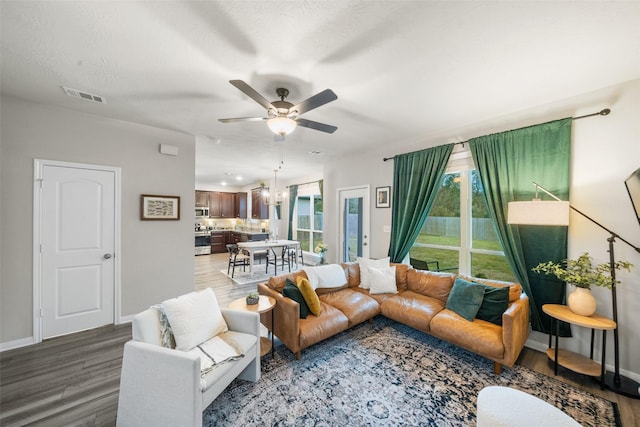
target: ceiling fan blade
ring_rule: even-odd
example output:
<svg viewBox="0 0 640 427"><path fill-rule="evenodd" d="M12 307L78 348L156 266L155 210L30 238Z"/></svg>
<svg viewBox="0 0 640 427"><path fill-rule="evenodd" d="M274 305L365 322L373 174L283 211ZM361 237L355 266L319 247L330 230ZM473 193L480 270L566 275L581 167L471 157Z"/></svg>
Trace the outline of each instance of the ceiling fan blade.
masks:
<svg viewBox="0 0 640 427"><path fill-rule="evenodd" d="M328 103L337 99L337 95L330 89L327 89L309 98L290 108L290 111L297 111L299 115Z"/></svg>
<svg viewBox="0 0 640 427"><path fill-rule="evenodd" d="M251 98L262 106L267 110L272 109L276 109L269 101L256 91L250 86L242 80L230 80L231 84Z"/></svg>
<svg viewBox="0 0 640 427"><path fill-rule="evenodd" d="M243 117L241 118L224 118L218 119L220 122L225 123L239 122L254 121L259 121L268 120L268 118L258 117Z"/></svg>
<svg viewBox="0 0 640 427"><path fill-rule="evenodd" d="M326 124L301 118L298 118L296 121L298 125L316 130L328 133L332 133L338 130L336 126Z"/></svg>

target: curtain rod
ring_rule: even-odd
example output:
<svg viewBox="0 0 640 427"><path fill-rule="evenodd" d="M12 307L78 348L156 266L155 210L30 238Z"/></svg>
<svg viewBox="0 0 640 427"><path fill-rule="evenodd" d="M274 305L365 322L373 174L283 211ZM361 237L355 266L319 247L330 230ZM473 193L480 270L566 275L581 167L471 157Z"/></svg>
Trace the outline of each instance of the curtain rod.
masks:
<svg viewBox="0 0 640 427"><path fill-rule="evenodd" d="M322 180L320 179L316 180L297 184L291 184L293 185L297 185L299 186L309 184L317 183ZM288 188L291 186L289 185L288 185L284 188Z"/></svg>
<svg viewBox="0 0 640 427"><path fill-rule="evenodd" d="M590 117L597 116L607 116L612 111L608 108L606 108L598 112L593 113L575 117L571 118L574 120L577 120ZM463 145L469 141L467 139L466 141L462 141L453 143L453 145ZM383 161L393 160L395 156L391 157L389 157L383 158Z"/></svg>

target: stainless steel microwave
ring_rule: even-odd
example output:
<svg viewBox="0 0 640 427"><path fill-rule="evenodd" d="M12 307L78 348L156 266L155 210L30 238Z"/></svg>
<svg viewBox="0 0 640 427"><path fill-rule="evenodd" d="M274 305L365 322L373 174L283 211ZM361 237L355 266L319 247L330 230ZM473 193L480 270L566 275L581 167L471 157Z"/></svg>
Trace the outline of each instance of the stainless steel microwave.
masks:
<svg viewBox="0 0 640 427"><path fill-rule="evenodd" d="M195 207L195 217L198 218L208 218L209 216L209 208L207 207Z"/></svg>

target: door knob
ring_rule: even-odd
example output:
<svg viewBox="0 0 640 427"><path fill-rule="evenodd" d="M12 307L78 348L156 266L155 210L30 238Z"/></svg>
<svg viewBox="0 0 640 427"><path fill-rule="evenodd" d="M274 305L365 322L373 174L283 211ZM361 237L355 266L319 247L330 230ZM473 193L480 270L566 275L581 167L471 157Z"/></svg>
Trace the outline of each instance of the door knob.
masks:
<svg viewBox="0 0 640 427"><path fill-rule="evenodd" d="M108 254L104 254L103 258L106 260L110 259L112 256L111 254L107 253Z"/></svg>

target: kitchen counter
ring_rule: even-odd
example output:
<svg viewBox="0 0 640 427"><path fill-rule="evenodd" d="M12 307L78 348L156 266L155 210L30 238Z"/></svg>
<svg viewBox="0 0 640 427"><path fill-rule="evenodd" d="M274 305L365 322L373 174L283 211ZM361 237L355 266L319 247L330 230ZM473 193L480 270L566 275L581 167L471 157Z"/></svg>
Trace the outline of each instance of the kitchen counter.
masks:
<svg viewBox="0 0 640 427"><path fill-rule="evenodd" d="M211 231L211 253L222 253L227 252L226 245L229 244L233 244L244 241L257 241L266 240L268 237L268 232L264 232L252 230L236 230L228 229L226 230L216 229Z"/></svg>

